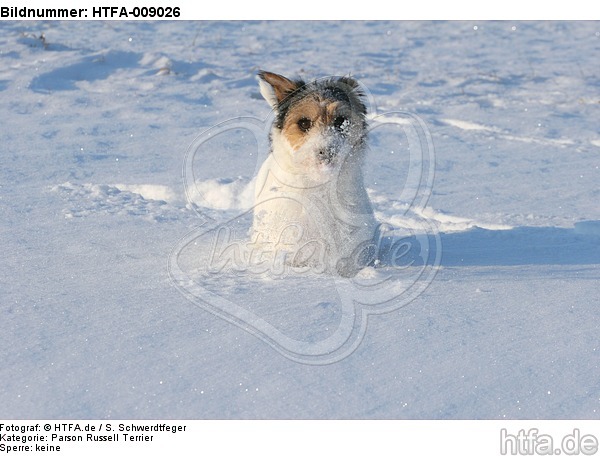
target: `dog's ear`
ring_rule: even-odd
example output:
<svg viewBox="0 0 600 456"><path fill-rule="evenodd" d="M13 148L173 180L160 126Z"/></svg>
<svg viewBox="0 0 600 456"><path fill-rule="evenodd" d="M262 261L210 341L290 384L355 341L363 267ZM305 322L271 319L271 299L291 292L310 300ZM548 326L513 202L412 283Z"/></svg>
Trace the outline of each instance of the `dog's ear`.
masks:
<svg viewBox="0 0 600 456"><path fill-rule="evenodd" d="M272 108L276 108L284 99L299 88L303 83L300 81L293 81L274 73L263 71L258 71L260 91L262 95L271 106Z"/></svg>
<svg viewBox="0 0 600 456"><path fill-rule="evenodd" d="M354 100L357 104L358 110L363 114L367 114L367 109L364 101L366 97L365 93L360 84L356 80L349 76L344 76L338 79L340 83L346 86L350 89L349 92L354 95L355 99Z"/></svg>
<svg viewBox="0 0 600 456"><path fill-rule="evenodd" d="M349 76L343 76L339 78L339 82L347 85L352 89L360 89L360 86L357 81L353 78Z"/></svg>
<svg viewBox="0 0 600 456"><path fill-rule="evenodd" d="M349 87L352 92L356 94L359 98L363 98L365 97L365 93L363 92L362 88L358 82L353 78L349 76L344 76L339 78L339 83L343 84Z"/></svg>

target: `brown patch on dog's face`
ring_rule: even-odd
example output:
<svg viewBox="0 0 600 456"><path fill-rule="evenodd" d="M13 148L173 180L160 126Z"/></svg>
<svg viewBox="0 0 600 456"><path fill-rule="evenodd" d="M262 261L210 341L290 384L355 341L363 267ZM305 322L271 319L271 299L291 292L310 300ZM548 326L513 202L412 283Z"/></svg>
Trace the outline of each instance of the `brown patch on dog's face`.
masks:
<svg viewBox="0 0 600 456"><path fill-rule="evenodd" d="M338 101L326 99L315 96L309 96L297 103L288 113L283 125L282 132L293 148L295 150L299 149L313 134L322 134L328 131L336 131L341 134L342 127L346 127L346 133L349 133L352 123L362 121L352 111L348 104Z"/></svg>

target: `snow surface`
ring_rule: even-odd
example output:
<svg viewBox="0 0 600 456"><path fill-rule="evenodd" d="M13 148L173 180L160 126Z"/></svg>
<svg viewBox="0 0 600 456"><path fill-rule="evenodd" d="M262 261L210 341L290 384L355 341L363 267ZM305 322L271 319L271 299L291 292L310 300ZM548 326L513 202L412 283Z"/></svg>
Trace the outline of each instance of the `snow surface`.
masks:
<svg viewBox="0 0 600 456"><path fill-rule="evenodd" d="M372 23L292 22L0 22L0 234L4 251L0 269L0 383L0 417L9 418L600 418L600 167L600 25L596 22L376 22ZM211 246L205 230L229 223L247 224L252 182L265 142L234 128L198 144L198 134L233 118L269 119L269 108L259 92L255 74L259 68L308 79L351 73L370 91L373 124L379 114L389 113L386 124L373 130L366 181L378 218L431 247L413 256L434 255L405 270L366 269L349 288L334 278L309 274L272 278L228 270L208 274L198 259ZM435 146L435 180L417 205L402 197L414 190L407 144L399 135L407 118L397 113L410 113L425 122ZM352 298L367 300L369 285L392 283L386 294L418 282L423 285L384 304L376 292L370 305L353 307ZM328 345L340 329L358 329L351 346L337 358L327 358ZM347 326L347 309L363 319ZM260 314L250 325L235 319ZM410 276L428 266L429 276Z"/></svg>

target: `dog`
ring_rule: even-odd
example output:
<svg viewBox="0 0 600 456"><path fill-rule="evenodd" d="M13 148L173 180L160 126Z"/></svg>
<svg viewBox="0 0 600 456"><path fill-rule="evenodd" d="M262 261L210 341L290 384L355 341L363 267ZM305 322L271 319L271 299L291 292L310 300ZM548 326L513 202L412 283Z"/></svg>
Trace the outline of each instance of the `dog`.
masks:
<svg viewBox="0 0 600 456"><path fill-rule="evenodd" d="M258 75L260 92L275 112L270 134L270 150L256 177L255 198L253 209L252 244L263 252L262 259L302 271L330 272L345 277L354 277L361 269L375 262L374 241L378 227L368 195L365 189L362 170L367 148L367 129L365 95L357 81L350 77L334 77L308 82L293 80L272 72L260 71Z"/></svg>

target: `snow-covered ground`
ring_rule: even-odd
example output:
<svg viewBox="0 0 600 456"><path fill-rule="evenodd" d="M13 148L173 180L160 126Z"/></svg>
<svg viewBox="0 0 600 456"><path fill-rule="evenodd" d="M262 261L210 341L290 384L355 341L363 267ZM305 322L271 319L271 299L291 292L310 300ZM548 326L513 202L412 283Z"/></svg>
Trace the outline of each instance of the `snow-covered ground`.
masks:
<svg viewBox="0 0 600 456"><path fill-rule="evenodd" d="M247 22L0 22L0 234L4 251L0 265L0 417L13 418L600 418L600 99L600 24L596 22ZM373 127L366 181L378 218L411 236L418 261L409 268L366 270L350 283L316 273L269 277L251 271L205 266L216 228L248 224L249 184L265 151L258 146L270 109L259 93L256 78L258 68L307 79L351 73L368 89ZM229 127L213 138L201 133L227 120ZM421 162L423 179L414 181L410 169ZM412 144L407 123L422 127ZM435 164L435 180L430 184L428 163ZM239 126L254 125L258 139ZM424 147L429 133L435 149Z"/></svg>

